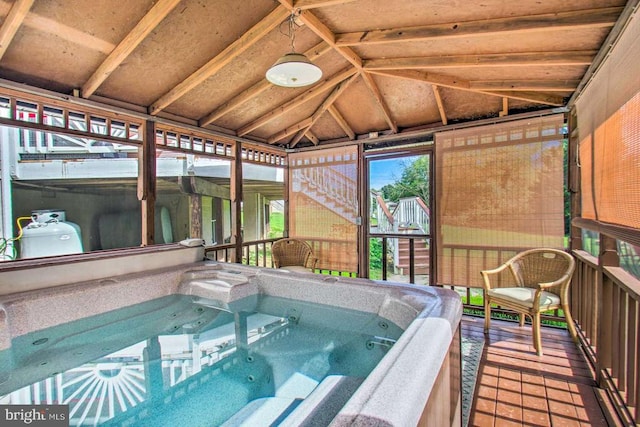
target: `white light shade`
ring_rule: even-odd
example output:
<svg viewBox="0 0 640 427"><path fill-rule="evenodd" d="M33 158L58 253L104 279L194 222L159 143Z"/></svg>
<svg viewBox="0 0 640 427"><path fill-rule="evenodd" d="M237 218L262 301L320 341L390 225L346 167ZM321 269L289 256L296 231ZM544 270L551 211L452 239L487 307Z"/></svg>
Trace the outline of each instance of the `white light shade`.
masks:
<svg viewBox="0 0 640 427"><path fill-rule="evenodd" d="M286 87L300 87L309 85L315 83L322 77L322 73L321 69L312 63L302 54L293 52L287 54L282 57L270 68L266 71L266 77L268 81L276 85Z"/></svg>

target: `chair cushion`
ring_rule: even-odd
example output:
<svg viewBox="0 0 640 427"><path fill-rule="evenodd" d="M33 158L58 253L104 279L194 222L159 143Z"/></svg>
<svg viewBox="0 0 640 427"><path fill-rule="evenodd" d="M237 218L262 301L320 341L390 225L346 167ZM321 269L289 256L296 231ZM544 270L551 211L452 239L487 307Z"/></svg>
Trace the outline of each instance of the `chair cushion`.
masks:
<svg viewBox="0 0 640 427"><path fill-rule="evenodd" d="M283 266L279 268L285 270L286 270L294 272L307 272L305 273L313 272L313 270L312 269L301 266Z"/></svg>
<svg viewBox="0 0 640 427"><path fill-rule="evenodd" d="M509 288L496 288L488 291L489 296L519 304L531 308L533 307L533 301L536 289L523 287L513 287ZM540 298L540 307L543 308L560 304L560 297L557 295L549 292L543 291Z"/></svg>

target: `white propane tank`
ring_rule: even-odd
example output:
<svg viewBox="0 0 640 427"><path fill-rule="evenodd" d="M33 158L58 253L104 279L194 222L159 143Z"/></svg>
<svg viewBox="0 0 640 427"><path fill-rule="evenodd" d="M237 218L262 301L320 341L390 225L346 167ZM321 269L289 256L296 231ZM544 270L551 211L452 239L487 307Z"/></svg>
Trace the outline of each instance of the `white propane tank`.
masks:
<svg viewBox="0 0 640 427"><path fill-rule="evenodd" d="M25 227L20 241L20 258L29 258L60 255L79 253L83 252L80 229L78 225L71 222L65 221L66 216L64 211L56 210L40 210L31 212L32 222Z"/></svg>

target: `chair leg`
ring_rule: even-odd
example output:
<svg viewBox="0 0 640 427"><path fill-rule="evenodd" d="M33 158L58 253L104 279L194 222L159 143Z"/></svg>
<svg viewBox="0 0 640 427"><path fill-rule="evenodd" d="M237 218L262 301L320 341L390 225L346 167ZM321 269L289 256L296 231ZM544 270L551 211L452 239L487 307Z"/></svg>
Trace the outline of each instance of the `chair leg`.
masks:
<svg viewBox="0 0 640 427"><path fill-rule="evenodd" d="M487 334L489 330L491 314L491 310L490 303L489 299L488 299L485 294L484 302L484 306L485 314L484 312L485 317L484 322L484 333Z"/></svg>
<svg viewBox="0 0 640 427"><path fill-rule="evenodd" d="M524 326L525 320L525 314L523 313L519 313L519 326L522 327Z"/></svg>
<svg viewBox="0 0 640 427"><path fill-rule="evenodd" d="M569 310L568 304L563 304L562 307L565 317L567 325L568 330L574 342L574 343L578 344L579 342L576 331L574 322L571 314Z"/></svg>
<svg viewBox="0 0 640 427"><path fill-rule="evenodd" d="M537 312L532 315L533 342L536 351L538 356L542 356L543 355L541 339L540 322L540 314L541 313Z"/></svg>

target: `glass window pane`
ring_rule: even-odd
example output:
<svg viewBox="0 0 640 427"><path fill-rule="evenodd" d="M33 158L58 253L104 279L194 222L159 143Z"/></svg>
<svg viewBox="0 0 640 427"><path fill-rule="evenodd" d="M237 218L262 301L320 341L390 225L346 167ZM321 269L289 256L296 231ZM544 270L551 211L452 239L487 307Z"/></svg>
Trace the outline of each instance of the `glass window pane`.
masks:
<svg viewBox="0 0 640 427"><path fill-rule="evenodd" d="M227 160L175 151L158 149L156 159L156 185L157 189L155 226L156 230L155 239L156 244L170 243L188 238L203 238L207 246L230 242L231 233L230 184L231 161Z"/></svg>
<svg viewBox="0 0 640 427"><path fill-rule="evenodd" d="M61 255L135 246L140 245L140 204L137 198L138 160L138 146L25 129L0 127L0 157L2 161L3 177L2 236L6 242L0 254L3 259L29 258Z"/></svg>

